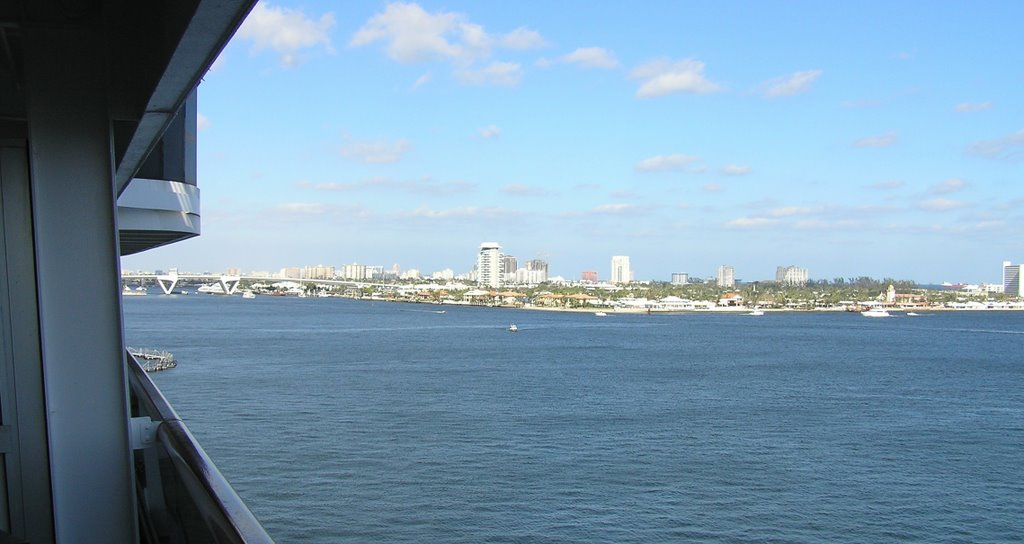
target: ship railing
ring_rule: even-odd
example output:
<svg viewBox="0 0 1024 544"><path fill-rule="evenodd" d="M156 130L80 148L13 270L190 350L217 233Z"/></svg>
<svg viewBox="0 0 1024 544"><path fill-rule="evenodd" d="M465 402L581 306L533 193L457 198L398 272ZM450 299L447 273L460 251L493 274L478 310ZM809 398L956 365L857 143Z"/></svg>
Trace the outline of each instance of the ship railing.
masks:
<svg viewBox="0 0 1024 544"><path fill-rule="evenodd" d="M202 542L222 544L245 544L274 543L270 536L221 474L134 356L126 352L132 411L132 439L135 458L140 533L140 541L144 543L179 544Z"/></svg>

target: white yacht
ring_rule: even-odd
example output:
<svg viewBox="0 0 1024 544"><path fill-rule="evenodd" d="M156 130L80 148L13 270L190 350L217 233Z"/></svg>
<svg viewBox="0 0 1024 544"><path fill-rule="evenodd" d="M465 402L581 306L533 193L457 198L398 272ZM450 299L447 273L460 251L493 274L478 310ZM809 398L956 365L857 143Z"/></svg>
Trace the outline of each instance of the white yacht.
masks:
<svg viewBox="0 0 1024 544"><path fill-rule="evenodd" d="M861 312L861 315L867 317L890 317L890 314L885 309L881 308L873 308Z"/></svg>

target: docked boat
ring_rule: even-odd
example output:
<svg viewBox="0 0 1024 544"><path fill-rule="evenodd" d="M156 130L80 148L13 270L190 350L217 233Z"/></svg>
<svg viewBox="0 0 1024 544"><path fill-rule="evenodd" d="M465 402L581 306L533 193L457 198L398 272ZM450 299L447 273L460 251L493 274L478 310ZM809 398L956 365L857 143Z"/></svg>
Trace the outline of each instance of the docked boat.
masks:
<svg viewBox="0 0 1024 544"><path fill-rule="evenodd" d="M518 328L516 324L513 323L509 326L508 331L511 332L518 332Z"/></svg>
<svg viewBox="0 0 1024 544"><path fill-rule="evenodd" d="M862 311L860 315L867 317L890 317L889 312L884 309L878 308L873 308L873 309Z"/></svg>

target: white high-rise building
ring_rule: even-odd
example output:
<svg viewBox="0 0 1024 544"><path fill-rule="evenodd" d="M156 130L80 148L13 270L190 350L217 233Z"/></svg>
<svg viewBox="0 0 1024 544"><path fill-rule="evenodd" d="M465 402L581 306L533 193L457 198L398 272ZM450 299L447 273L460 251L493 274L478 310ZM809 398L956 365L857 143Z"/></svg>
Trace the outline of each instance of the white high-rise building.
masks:
<svg viewBox="0 0 1024 544"><path fill-rule="evenodd" d="M791 285L805 285L809 279L808 271L806 268L802 268L795 266L782 266L777 267L776 278L776 283Z"/></svg>
<svg viewBox="0 0 1024 544"><path fill-rule="evenodd" d="M476 277L478 285L494 288L500 288L502 279L501 247L498 243L492 242L484 242L480 246L477 258Z"/></svg>
<svg viewBox="0 0 1024 544"><path fill-rule="evenodd" d="M611 262L611 282L617 284L622 284L629 283L632 279L632 272L630 268L629 256L613 256Z"/></svg>
<svg viewBox="0 0 1024 544"><path fill-rule="evenodd" d="M1008 296L1020 297L1024 292L1024 265L1014 265L1009 261L1003 261L1003 292Z"/></svg>
<svg viewBox="0 0 1024 544"><path fill-rule="evenodd" d="M735 272L733 266L723 265L718 267L716 281L717 286L722 287L735 287Z"/></svg>
<svg viewBox="0 0 1024 544"><path fill-rule="evenodd" d="M689 283L689 278L688 273L672 273L671 278L671 284L676 285L685 285Z"/></svg>

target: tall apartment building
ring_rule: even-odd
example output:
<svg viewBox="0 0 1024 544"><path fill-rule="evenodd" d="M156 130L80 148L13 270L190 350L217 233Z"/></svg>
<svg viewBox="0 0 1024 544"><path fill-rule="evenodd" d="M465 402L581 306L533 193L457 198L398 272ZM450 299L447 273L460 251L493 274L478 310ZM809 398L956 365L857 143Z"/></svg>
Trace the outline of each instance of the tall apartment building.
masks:
<svg viewBox="0 0 1024 544"><path fill-rule="evenodd" d="M685 285L689 283L689 278L688 273L672 273L671 280L671 284L676 285Z"/></svg>
<svg viewBox="0 0 1024 544"><path fill-rule="evenodd" d="M526 262L526 269L532 271L538 271L542 270L546 276L548 272L549 266L547 262L543 260L539 259L534 259Z"/></svg>
<svg viewBox="0 0 1024 544"><path fill-rule="evenodd" d="M516 271L518 268L518 263L516 257L511 255L501 255L500 259L501 263L501 268L502 280L505 282L513 281L515 276Z"/></svg>
<svg viewBox="0 0 1024 544"><path fill-rule="evenodd" d="M1014 265L1009 261L1003 261L1003 283L1004 293L1008 296L1020 297L1024 292L1024 265Z"/></svg>
<svg viewBox="0 0 1024 544"><path fill-rule="evenodd" d="M795 266L778 266L776 273L776 282L781 284L792 285L804 285L809 281L808 271L806 268L802 268Z"/></svg>
<svg viewBox="0 0 1024 544"><path fill-rule="evenodd" d="M500 288L502 278L500 244L493 242L485 242L480 245L477 258L476 275L478 285L494 288Z"/></svg>
<svg viewBox="0 0 1024 544"><path fill-rule="evenodd" d="M581 274L581 281L589 283L598 283L598 273L595 271L583 271Z"/></svg>
<svg viewBox="0 0 1024 544"><path fill-rule="evenodd" d="M718 267L716 279L716 285L720 287L735 287L735 272L733 266L723 265Z"/></svg>
<svg viewBox="0 0 1024 544"><path fill-rule="evenodd" d="M630 268L629 256L613 256L611 262L611 283L621 284L628 283L632 280L632 272Z"/></svg>
<svg viewBox="0 0 1024 544"><path fill-rule="evenodd" d="M367 266L354 263L352 264L347 264L342 266L342 271L341 275L343 279L358 280L363 280L367 279Z"/></svg>

